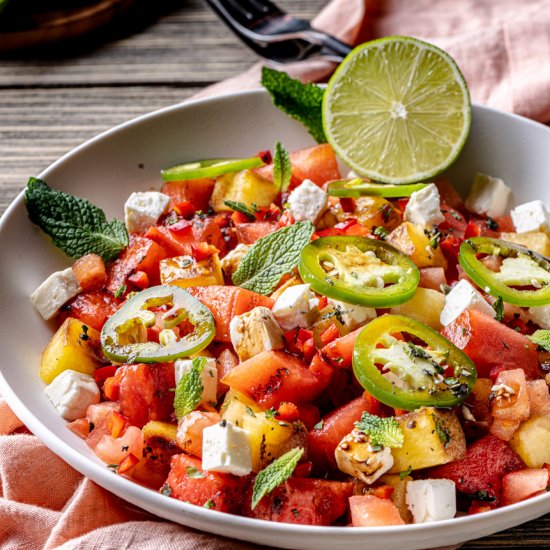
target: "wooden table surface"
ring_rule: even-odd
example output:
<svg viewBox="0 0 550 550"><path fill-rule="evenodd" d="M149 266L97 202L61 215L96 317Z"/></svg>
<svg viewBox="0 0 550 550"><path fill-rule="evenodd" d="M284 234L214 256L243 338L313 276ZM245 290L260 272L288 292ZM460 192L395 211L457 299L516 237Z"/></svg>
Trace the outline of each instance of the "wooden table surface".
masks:
<svg viewBox="0 0 550 550"><path fill-rule="evenodd" d="M104 130L139 115L184 100L205 86L243 71L256 59L208 10L200 0L166 0L151 8L151 3L140 0L131 14L90 37L55 48L41 48L39 52L4 54L0 59L0 214L23 188L29 176L37 174L67 151ZM476 549L529 547L550 548L550 515L513 529L466 544L465 548ZM280 0L280 5L294 13L310 19L327 0Z"/></svg>

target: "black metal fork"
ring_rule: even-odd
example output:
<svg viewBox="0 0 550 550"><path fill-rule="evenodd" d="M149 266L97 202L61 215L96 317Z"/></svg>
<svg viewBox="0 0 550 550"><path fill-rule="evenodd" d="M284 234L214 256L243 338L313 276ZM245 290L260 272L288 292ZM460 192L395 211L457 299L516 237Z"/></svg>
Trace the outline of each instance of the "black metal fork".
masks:
<svg viewBox="0 0 550 550"><path fill-rule="evenodd" d="M209 5L237 36L250 48L262 57L281 63L298 61L315 56L321 56L339 62L351 51L352 47L330 35L312 28L309 21L289 15L268 0L206 0Z"/></svg>

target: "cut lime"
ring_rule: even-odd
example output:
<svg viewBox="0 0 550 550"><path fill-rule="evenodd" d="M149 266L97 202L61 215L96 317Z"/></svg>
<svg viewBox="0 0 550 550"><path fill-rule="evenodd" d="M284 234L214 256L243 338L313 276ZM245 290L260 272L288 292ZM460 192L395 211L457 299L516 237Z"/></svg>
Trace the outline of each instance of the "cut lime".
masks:
<svg viewBox="0 0 550 550"><path fill-rule="evenodd" d="M355 48L345 59L329 81L323 102L323 123L326 137L339 157L358 174L385 183L402 184L424 181L441 172L453 162L464 145L470 128L471 114L470 97L464 78L455 62L448 54L431 44L408 37L395 36L372 41Z"/></svg>
<svg viewBox="0 0 550 550"><path fill-rule="evenodd" d="M235 172L259 167L265 164L260 157L250 157L252 158L237 159L233 158L207 159L178 165L161 171L162 178L166 181L178 181L205 178L214 178L229 172Z"/></svg>

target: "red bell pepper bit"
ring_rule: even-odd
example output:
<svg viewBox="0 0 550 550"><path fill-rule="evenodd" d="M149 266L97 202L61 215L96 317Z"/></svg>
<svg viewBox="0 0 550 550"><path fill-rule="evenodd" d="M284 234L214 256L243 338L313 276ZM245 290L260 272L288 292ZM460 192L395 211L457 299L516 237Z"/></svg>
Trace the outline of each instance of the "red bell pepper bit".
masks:
<svg viewBox="0 0 550 550"><path fill-rule="evenodd" d="M179 235L188 235L192 234L193 228L193 223L188 220L180 220L168 226L168 229L172 232Z"/></svg>
<svg viewBox="0 0 550 550"><path fill-rule="evenodd" d="M122 435L129 422L128 418L117 411L113 411L109 419L109 428L111 432L112 437L116 439Z"/></svg>
<svg viewBox="0 0 550 550"><path fill-rule="evenodd" d="M283 421L290 422L294 422L299 420L300 416L298 408L294 403L290 402L282 402L279 406L277 413L277 419Z"/></svg>
<svg viewBox="0 0 550 550"><path fill-rule="evenodd" d="M291 225L295 223L295 221L291 213L287 210L284 210L282 214L278 221L279 226L282 227Z"/></svg>
<svg viewBox="0 0 550 550"><path fill-rule="evenodd" d="M473 221L469 221L466 227L465 234L465 239L471 238L472 237L476 237L481 235L481 229L479 225Z"/></svg>
<svg viewBox="0 0 550 550"><path fill-rule="evenodd" d="M117 469L117 473L122 474L126 473L132 469L139 461L139 458L132 454L129 454L126 458L122 460Z"/></svg>
<svg viewBox="0 0 550 550"><path fill-rule="evenodd" d="M128 281L137 288L141 290L148 288L150 286L150 282L147 274L143 271L137 271L129 276L128 277Z"/></svg>
<svg viewBox="0 0 550 550"><path fill-rule="evenodd" d="M213 245L206 242L200 242L198 243L194 243L191 245L193 258L197 261L205 260L210 257L219 252L218 248Z"/></svg>
<svg viewBox="0 0 550 550"><path fill-rule="evenodd" d="M195 214L196 210L195 206L189 201L181 201L174 204L174 211L179 215L185 218L191 218Z"/></svg>
<svg viewBox="0 0 550 550"><path fill-rule="evenodd" d="M337 339L340 336L338 328L333 322L321 333L320 338L324 346L325 346Z"/></svg>
<svg viewBox="0 0 550 550"><path fill-rule="evenodd" d="M313 337L305 341L303 345L303 350L304 360L307 362L311 361L315 355L316 351L317 351L314 344L314 340Z"/></svg>
<svg viewBox="0 0 550 550"><path fill-rule="evenodd" d="M232 213L231 217L231 221L232 221L234 225L239 225L244 223L248 223L251 221L249 217L245 214L241 212L236 211Z"/></svg>
<svg viewBox="0 0 550 550"><path fill-rule="evenodd" d="M339 199L340 201L341 206L344 212L349 213L354 212L355 208L355 202L353 198L344 197Z"/></svg>
<svg viewBox="0 0 550 550"><path fill-rule="evenodd" d="M368 495L372 495L382 499L390 499L395 489L389 485L381 485L381 486L369 488Z"/></svg>
<svg viewBox="0 0 550 550"><path fill-rule="evenodd" d="M114 375L118 367L114 365L110 365L112 366L107 366L96 369L93 374L95 381L99 384L104 381L108 378Z"/></svg>
<svg viewBox="0 0 550 550"><path fill-rule="evenodd" d="M273 162L271 153L268 149L263 151L259 151L257 156L266 164L270 164Z"/></svg>

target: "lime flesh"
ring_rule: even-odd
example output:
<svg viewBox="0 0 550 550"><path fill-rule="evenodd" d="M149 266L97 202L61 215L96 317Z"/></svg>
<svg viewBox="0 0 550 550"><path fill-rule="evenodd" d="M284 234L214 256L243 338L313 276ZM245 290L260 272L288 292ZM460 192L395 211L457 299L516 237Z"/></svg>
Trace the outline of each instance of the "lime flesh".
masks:
<svg viewBox="0 0 550 550"><path fill-rule="evenodd" d="M418 182L431 178L445 169L454 161L465 143L470 128L471 114L470 96L464 78L454 60L446 53L433 45L408 37L388 37L364 44L354 49L345 59L330 80L323 101L323 123L326 136L338 156L357 173L380 182L399 184Z"/></svg>

